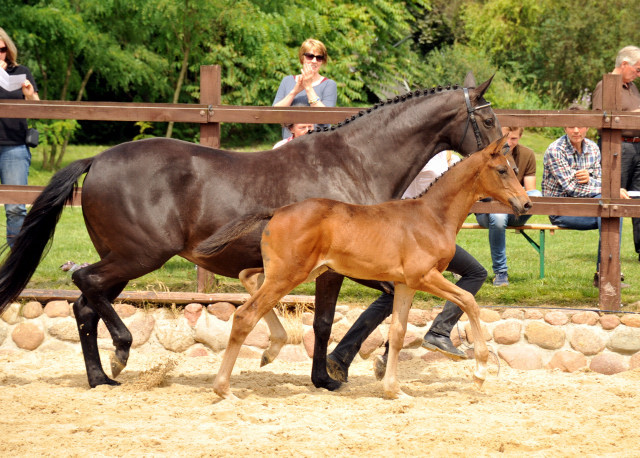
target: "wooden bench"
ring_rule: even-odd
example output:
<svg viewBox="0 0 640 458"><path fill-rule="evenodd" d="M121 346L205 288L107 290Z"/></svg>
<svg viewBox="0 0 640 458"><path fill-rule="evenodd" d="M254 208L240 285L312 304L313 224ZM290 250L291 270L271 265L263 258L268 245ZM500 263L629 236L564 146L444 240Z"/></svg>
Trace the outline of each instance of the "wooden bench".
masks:
<svg viewBox="0 0 640 458"><path fill-rule="evenodd" d="M544 258L545 254L545 235L547 230L552 236L556 230L571 230L569 229L550 224L527 224L522 226L510 226L506 229L513 229L516 233L520 233L529 243L539 255L539 278L544 278L544 266L545 262ZM461 229L480 229L489 230L479 224L469 223L464 223ZM526 230L539 231L539 236L538 243L534 240L525 232Z"/></svg>

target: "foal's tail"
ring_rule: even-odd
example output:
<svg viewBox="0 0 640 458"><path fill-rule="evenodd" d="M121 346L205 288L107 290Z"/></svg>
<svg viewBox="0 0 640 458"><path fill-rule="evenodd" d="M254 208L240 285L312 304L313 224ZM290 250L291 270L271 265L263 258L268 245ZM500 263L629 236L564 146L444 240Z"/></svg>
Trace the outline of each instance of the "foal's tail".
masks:
<svg viewBox="0 0 640 458"><path fill-rule="evenodd" d="M228 223L222 227L212 235L203 241L196 247L194 251L200 254L207 255L214 255L221 251L232 242L245 235L256 230L257 227L273 216L274 210L268 212L248 215L241 217Z"/></svg>
<svg viewBox="0 0 640 458"><path fill-rule="evenodd" d="M74 193L77 189L79 176L89 171L94 158L88 158L75 161L65 168L56 173L42 192L36 199L26 217L21 230L15 240L14 245L4 263L0 268L0 314L14 300L26 286L49 247L64 206L72 201Z"/></svg>

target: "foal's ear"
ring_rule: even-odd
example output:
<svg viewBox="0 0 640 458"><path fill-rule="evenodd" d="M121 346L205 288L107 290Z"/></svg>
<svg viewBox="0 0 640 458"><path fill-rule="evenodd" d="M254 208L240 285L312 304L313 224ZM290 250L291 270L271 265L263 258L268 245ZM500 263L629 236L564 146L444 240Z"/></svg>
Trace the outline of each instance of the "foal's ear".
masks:
<svg viewBox="0 0 640 458"><path fill-rule="evenodd" d="M492 156L496 156L500 154L501 154L505 156L508 154L509 150L510 149L508 144L507 143L507 135L506 135L501 138L497 140L492 144L493 148L491 154Z"/></svg>

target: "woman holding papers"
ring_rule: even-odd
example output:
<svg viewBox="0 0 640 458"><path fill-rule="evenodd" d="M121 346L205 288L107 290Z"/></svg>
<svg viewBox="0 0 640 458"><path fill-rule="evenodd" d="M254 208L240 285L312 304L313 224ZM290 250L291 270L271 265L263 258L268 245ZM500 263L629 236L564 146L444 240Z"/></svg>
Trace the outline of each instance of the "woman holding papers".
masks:
<svg viewBox="0 0 640 458"><path fill-rule="evenodd" d="M4 185L27 185L28 173L31 160L31 152L26 144L27 128L27 120L22 118L0 118L0 182ZM17 48L4 29L0 28L0 99L16 99L39 100L37 87L29 69L17 63ZM5 204L7 243L11 247L15 238L20 230L26 213L25 205ZM21 82L19 87L14 88L16 81Z"/></svg>

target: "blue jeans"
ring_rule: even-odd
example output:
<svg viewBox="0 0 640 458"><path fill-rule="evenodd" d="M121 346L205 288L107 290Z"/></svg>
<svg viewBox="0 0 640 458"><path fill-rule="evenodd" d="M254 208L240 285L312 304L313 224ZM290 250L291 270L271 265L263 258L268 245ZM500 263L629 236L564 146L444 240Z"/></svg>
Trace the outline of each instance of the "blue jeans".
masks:
<svg viewBox="0 0 640 458"><path fill-rule="evenodd" d="M29 169L31 161L31 153L29 149L26 145L8 145L4 146L0 145L0 182L4 185L27 185ZM7 244L11 247L22 226L26 213L26 208L24 204L5 204Z"/></svg>
<svg viewBox="0 0 640 458"><path fill-rule="evenodd" d="M476 221L482 226L489 229L489 241L492 260L492 267L494 274L502 273L507 274L506 239L505 235L507 226L519 226L524 224L530 219L532 215L522 215L518 217L512 214L476 214ZM526 192L530 196L541 196L541 192L535 189Z"/></svg>

